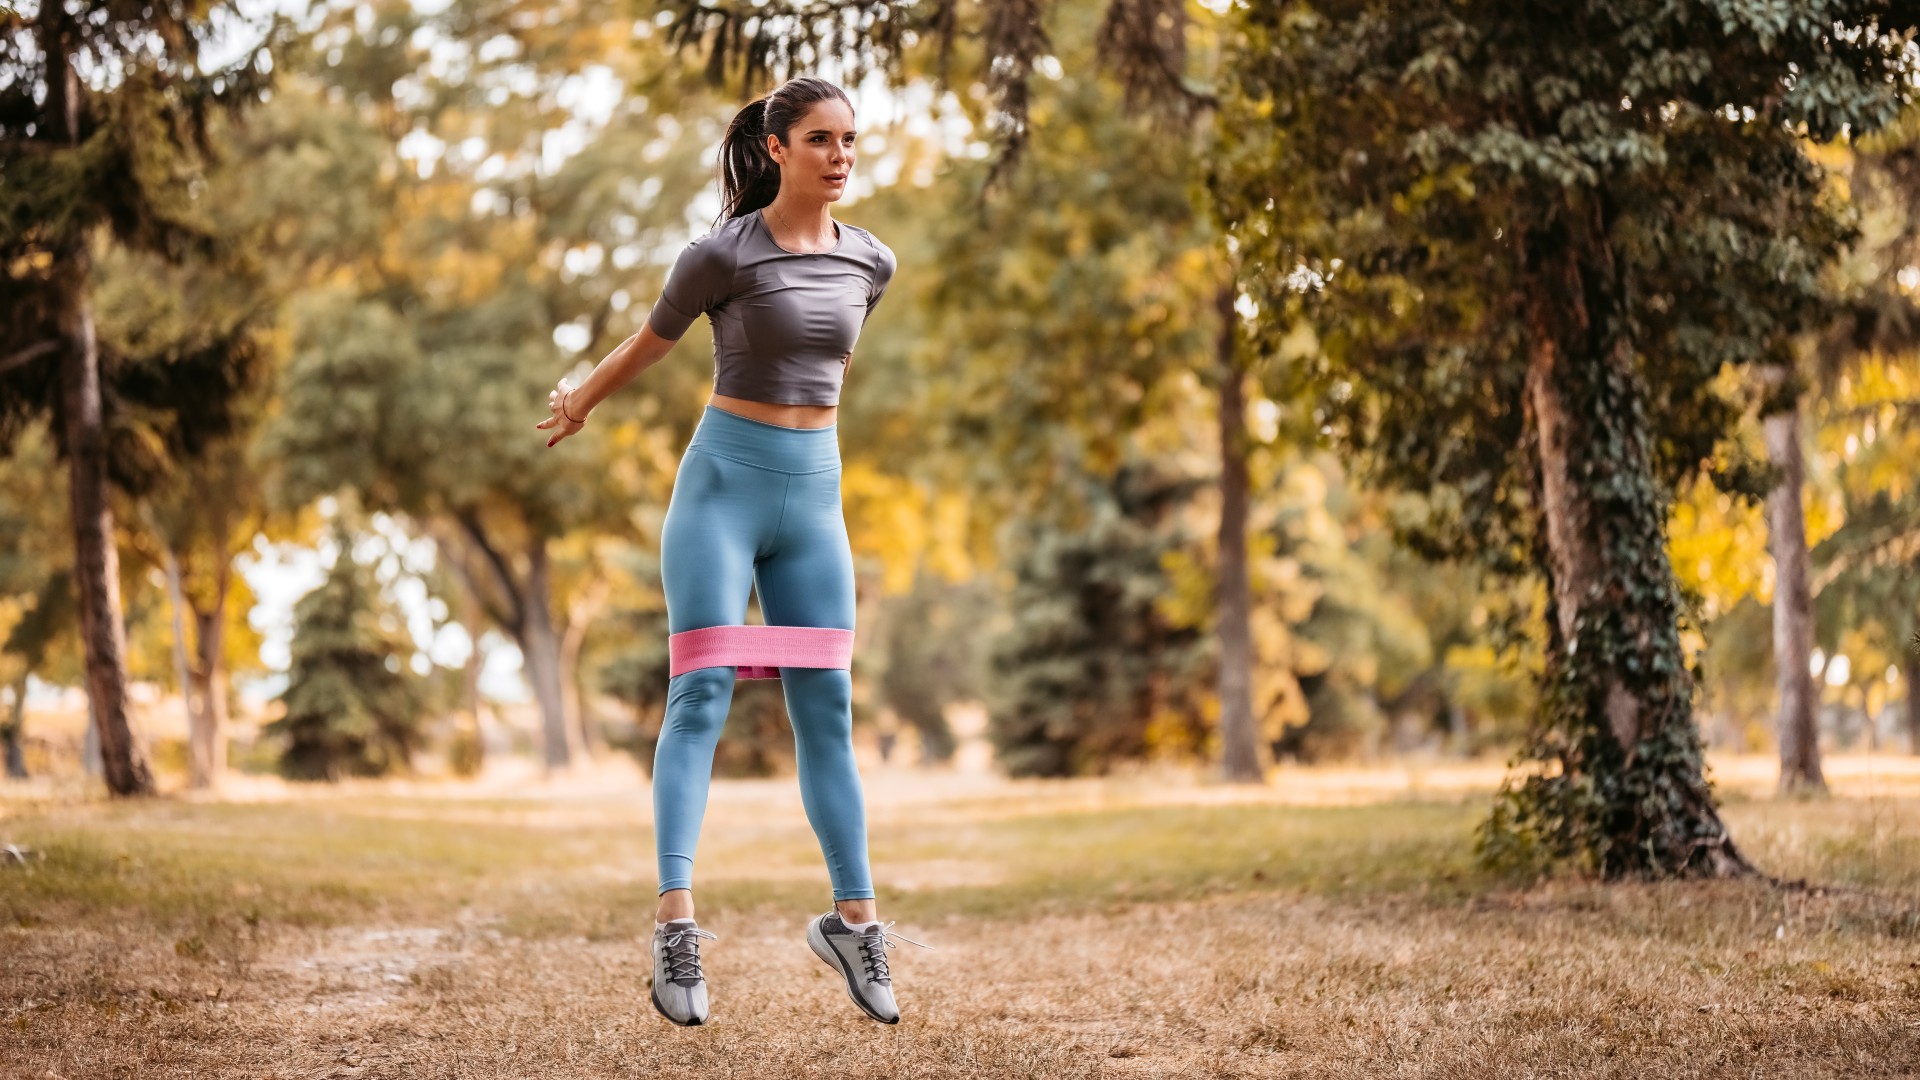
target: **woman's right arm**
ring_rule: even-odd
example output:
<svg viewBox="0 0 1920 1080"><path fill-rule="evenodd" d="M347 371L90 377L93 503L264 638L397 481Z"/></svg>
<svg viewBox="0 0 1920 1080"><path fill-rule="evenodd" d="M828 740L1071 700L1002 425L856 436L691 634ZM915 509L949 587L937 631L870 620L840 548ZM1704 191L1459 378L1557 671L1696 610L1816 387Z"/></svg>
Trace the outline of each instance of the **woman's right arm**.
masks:
<svg viewBox="0 0 1920 1080"><path fill-rule="evenodd" d="M572 392L568 397L569 413L583 420L592 408L665 356L677 342L660 336L644 321L641 328L614 348Z"/></svg>
<svg viewBox="0 0 1920 1080"><path fill-rule="evenodd" d="M578 387L570 387L564 379L548 399L553 415L536 427L557 429L548 446L579 430L591 409L665 355L695 319L725 302L734 279L736 254L726 239L712 233L688 243L675 259L660 296L637 331L608 354Z"/></svg>
<svg viewBox="0 0 1920 1080"><path fill-rule="evenodd" d="M602 359L578 387L570 387L563 379L560 387L550 393L550 417L535 426L540 429L557 429L549 441L549 447L580 429L592 408L665 356L678 341L661 337L644 321L639 330L619 344Z"/></svg>

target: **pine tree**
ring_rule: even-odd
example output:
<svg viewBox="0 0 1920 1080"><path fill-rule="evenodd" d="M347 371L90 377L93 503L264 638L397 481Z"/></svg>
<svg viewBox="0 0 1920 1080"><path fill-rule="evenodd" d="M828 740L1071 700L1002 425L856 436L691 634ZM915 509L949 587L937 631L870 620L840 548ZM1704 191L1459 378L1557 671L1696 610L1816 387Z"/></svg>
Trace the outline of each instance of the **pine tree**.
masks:
<svg viewBox="0 0 1920 1080"><path fill-rule="evenodd" d="M1205 482L1170 475L1148 462L1123 466L1112 481L1085 478L1089 508L1084 524L1068 527L1037 518L1018 525L1016 583L1009 601L1016 623L990 644L989 732L1000 760L1014 776L1067 776L1102 773L1118 761L1148 757L1151 727L1158 741L1184 741L1190 751L1202 748L1207 732L1201 701L1214 658L1209 637L1194 627L1174 625L1155 608L1170 589L1162 556L1192 541L1170 526L1171 512Z"/></svg>
<svg viewBox="0 0 1920 1080"><path fill-rule="evenodd" d="M333 781L345 775L379 776L410 767L411 754L419 745L423 697L418 680L407 670L405 658L412 646L379 596L369 570L352 560L349 537L343 531L335 533L339 552L325 582L296 603L289 684L280 697L286 713L265 727L266 734L284 741L280 771L290 779Z"/></svg>

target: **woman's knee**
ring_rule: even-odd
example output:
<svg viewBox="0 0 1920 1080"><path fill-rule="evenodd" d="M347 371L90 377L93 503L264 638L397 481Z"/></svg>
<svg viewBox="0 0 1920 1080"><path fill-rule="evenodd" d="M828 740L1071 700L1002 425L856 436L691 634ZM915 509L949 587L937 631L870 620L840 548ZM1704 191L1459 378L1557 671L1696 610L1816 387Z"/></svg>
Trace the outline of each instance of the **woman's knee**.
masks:
<svg viewBox="0 0 1920 1080"><path fill-rule="evenodd" d="M714 666L687 671L670 679L667 703L662 732L663 740L670 735L700 737L717 737L724 726L738 673L734 667Z"/></svg>
<svg viewBox="0 0 1920 1080"><path fill-rule="evenodd" d="M852 682L850 671L839 668L789 669L783 672L789 716L798 738L814 742L847 743L851 737Z"/></svg>

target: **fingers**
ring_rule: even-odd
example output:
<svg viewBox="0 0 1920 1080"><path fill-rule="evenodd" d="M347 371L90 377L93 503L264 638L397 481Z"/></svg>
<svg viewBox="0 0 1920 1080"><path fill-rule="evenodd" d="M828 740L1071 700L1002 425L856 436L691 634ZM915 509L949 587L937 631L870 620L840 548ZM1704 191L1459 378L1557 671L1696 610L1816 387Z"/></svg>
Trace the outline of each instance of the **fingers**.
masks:
<svg viewBox="0 0 1920 1080"><path fill-rule="evenodd" d="M550 448L563 439L579 430L578 426L570 423L563 424L560 412L565 393L573 388L566 379L561 379L557 388L549 392L549 409L554 414L536 424L536 429L543 430L553 429L554 433L546 445Z"/></svg>

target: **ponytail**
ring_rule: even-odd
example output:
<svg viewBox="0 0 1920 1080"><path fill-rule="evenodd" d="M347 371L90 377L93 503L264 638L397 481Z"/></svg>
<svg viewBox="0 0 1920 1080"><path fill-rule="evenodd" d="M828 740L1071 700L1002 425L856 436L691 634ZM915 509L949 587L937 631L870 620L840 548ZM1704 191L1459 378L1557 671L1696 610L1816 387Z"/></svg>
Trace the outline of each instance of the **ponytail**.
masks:
<svg viewBox="0 0 1920 1080"><path fill-rule="evenodd" d="M816 103L834 96L852 105L844 92L832 82L801 76L788 81L740 110L731 121L722 140L720 163L723 220L741 216L770 204L780 189L780 168L766 147L766 135L775 134L783 145L787 145L787 132Z"/></svg>
<svg viewBox="0 0 1920 1080"><path fill-rule="evenodd" d="M770 95L755 100L739 111L730 124L723 139L721 155L723 202L722 218L738 217L770 204L779 189L780 175L778 166L766 148L764 123Z"/></svg>

